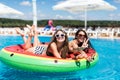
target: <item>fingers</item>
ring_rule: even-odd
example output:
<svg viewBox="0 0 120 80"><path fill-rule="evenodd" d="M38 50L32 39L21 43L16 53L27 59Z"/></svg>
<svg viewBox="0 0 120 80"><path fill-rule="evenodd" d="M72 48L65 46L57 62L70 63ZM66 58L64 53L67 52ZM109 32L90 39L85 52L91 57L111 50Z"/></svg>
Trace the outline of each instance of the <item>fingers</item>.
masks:
<svg viewBox="0 0 120 80"><path fill-rule="evenodd" d="M89 40L88 38L85 42L87 44Z"/></svg>
<svg viewBox="0 0 120 80"><path fill-rule="evenodd" d="M90 40L85 38L83 42L82 48L83 47L88 47L88 41Z"/></svg>
<svg viewBox="0 0 120 80"><path fill-rule="evenodd" d="M85 44L87 44L89 40L88 38L86 41L86 37L83 42Z"/></svg>
<svg viewBox="0 0 120 80"><path fill-rule="evenodd" d="M19 28L14 29L16 30L16 32L22 36L25 36L24 32Z"/></svg>
<svg viewBox="0 0 120 80"><path fill-rule="evenodd" d="M27 24L28 25L26 25L28 29L31 29L31 26Z"/></svg>
<svg viewBox="0 0 120 80"><path fill-rule="evenodd" d="M36 30L35 25L29 26L31 25L26 24L28 25L26 25L30 32L29 36L30 35L32 35L32 36L36 34L40 34L37 32L37 28Z"/></svg>
<svg viewBox="0 0 120 80"><path fill-rule="evenodd" d="M85 43L86 41L86 37L83 42Z"/></svg>

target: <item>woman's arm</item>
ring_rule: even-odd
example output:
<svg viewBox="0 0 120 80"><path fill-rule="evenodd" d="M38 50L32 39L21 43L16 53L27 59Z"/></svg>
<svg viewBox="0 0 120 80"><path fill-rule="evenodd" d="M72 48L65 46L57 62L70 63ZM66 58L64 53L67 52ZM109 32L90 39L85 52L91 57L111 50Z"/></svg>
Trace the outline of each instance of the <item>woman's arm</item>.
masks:
<svg viewBox="0 0 120 80"><path fill-rule="evenodd" d="M60 53L58 51L56 43L52 42L54 43L51 43L50 48L52 51L53 55L57 58L61 58Z"/></svg>
<svg viewBox="0 0 120 80"><path fill-rule="evenodd" d="M87 48L88 48L88 40L90 39L85 40L87 39L85 39L81 47L77 47L73 49L79 51L82 51Z"/></svg>
<svg viewBox="0 0 120 80"><path fill-rule="evenodd" d="M75 53L80 51L81 50L83 49L80 47L79 48L77 44L76 44L72 41L70 42L69 43L69 50L70 52L74 52Z"/></svg>
<svg viewBox="0 0 120 80"><path fill-rule="evenodd" d="M75 48L72 49L79 51L86 49L83 47L79 47Z"/></svg>

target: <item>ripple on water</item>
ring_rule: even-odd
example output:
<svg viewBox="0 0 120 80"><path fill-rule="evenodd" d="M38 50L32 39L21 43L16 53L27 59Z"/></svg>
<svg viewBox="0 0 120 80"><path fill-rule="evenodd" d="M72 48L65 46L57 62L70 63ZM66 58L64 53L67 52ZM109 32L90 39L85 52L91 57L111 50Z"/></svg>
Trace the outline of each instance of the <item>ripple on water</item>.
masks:
<svg viewBox="0 0 120 80"><path fill-rule="evenodd" d="M13 69L9 67L7 67L3 64L0 61L0 80L57 80L55 79L60 80L120 80L120 61L119 63L120 59L120 50L119 52L120 48L120 40L117 40L115 41L95 39L96 40L92 40L92 43L99 55L99 60L97 64L95 66L88 69L83 70L75 72L67 73L38 73L22 71ZM5 36L7 37L0 37L0 41L3 43L0 43L0 49L7 46L17 44L23 43L22 38L18 37L9 37ZM45 38L42 40L44 40L49 38Z"/></svg>
<svg viewBox="0 0 120 80"><path fill-rule="evenodd" d="M77 76L78 77L74 76L75 72L67 73L45 73L33 72L29 72L20 70L12 69L14 68L5 67L0 78L2 80L10 80L8 79L15 80L57 80L55 79L60 80L68 80L66 79L71 80L81 80L81 78Z"/></svg>

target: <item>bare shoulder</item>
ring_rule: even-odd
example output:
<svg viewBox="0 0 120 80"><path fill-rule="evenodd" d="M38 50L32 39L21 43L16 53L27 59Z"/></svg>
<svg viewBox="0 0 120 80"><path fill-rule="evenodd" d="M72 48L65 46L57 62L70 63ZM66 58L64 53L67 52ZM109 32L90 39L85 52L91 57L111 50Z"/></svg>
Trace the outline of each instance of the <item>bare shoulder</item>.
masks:
<svg viewBox="0 0 120 80"><path fill-rule="evenodd" d="M54 43L53 41L50 46L53 47L57 46L56 45L55 41Z"/></svg>
<svg viewBox="0 0 120 80"><path fill-rule="evenodd" d="M53 51L53 52L57 50L57 46L55 42L53 42L51 43L49 48L51 48L49 49Z"/></svg>

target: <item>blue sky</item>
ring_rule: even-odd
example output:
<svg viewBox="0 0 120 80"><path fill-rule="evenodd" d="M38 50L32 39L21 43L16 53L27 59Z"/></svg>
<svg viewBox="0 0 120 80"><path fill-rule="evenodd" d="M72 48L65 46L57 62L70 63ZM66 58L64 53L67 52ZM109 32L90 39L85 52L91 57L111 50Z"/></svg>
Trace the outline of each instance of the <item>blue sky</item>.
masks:
<svg viewBox="0 0 120 80"><path fill-rule="evenodd" d="M59 10L53 10L53 8L52 7L57 4L57 3L61 1L66 1L64 0L37 0L37 16L38 20L49 19L62 19L77 20L84 20L84 12L82 12L78 14L68 13L70 12ZM32 13L33 15L32 8L32 0L0 0L0 4L1 3L8 6L18 10L24 13L24 15L23 16L13 15L5 16L7 15L0 15L0 17L16 18L27 20L32 20ZM120 0L104 0L106 1L117 8L116 10L112 11L89 11L88 14L87 19L90 20L120 20Z"/></svg>

